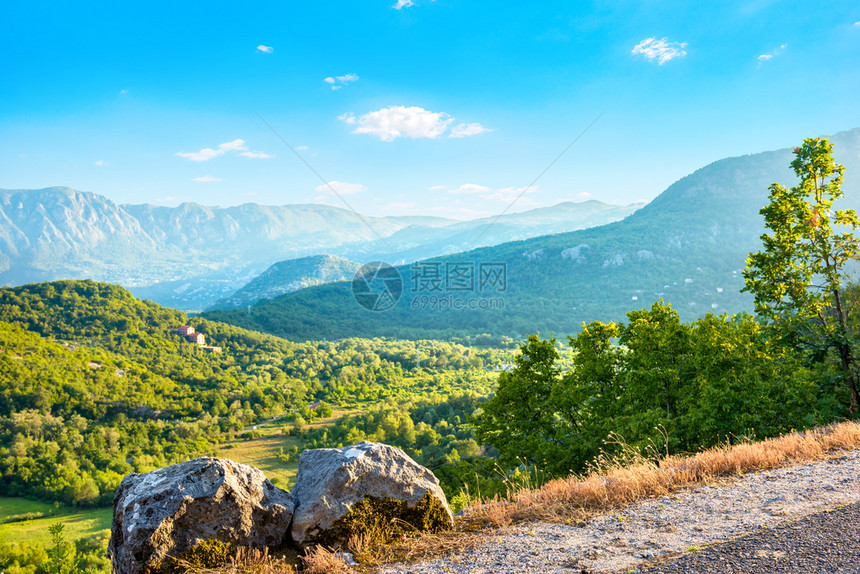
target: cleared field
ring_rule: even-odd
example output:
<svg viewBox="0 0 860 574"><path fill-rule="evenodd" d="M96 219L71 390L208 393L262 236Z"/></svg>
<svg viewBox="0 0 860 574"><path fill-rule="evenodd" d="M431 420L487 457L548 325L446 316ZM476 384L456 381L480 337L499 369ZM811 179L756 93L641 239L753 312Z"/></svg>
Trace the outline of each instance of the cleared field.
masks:
<svg viewBox="0 0 860 574"><path fill-rule="evenodd" d="M288 463L283 463L278 457L282 447L285 453L295 446L301 451L304 447L304 441L299 437L285 435L280 432L281 426L285 421L262 425L252 429L264 435L254 439L244 440L240 438L220 445L217 456L256 467L263 471L267 478L280 488L290 490L294 484L298 468L298 457ZM344 415L359 412L358 410L336 410L331 417L318 420L308 425L309 428L319 428L333 425Z"/></svg>
<svg viewBox="0 0 860 574"><path fill-rule="evenodd" d="M112 508L99 508L95 509L63 509L64 513L48 517L5 524L0 524L0 539L4 542L23 542L47 545L51 543L48 527L56 523L61 523L65 525L64 534L68 540L76 540L94 535L110 528L113 512ZM23 507L27 504L46 504L15 498L1 498L0 503L0 513L6 515L7 507L19 506Z"/></svg>
<svg viewBox="0 0 860 574"><path fill-rule="evenodd" d="M33 515L39 513L45 516L60 514L68 511L61 507L56 507L51 503L39 501L35 501L22 498L4 497L0 497L0 525L23 515Z"/></svg>

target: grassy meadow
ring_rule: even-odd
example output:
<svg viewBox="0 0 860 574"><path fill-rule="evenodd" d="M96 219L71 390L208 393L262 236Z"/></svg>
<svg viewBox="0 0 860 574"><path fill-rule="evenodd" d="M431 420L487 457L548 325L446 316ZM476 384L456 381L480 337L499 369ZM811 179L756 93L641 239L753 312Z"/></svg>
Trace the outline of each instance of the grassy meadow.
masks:
<svg viewBox="0 0 860 574"><path fill-rule="evenodd" d="M47 545L51 544L48 529L52 524L61 523L65 525L64 533L68 540L77 540L90 537L110 528L112 517L112 508L83 509L64 507L55 508L52 504L19 498L0 497L0 539L5 543L23 542ZM44 513L43 517L24 520L15 519L32 513Z"/></svg>

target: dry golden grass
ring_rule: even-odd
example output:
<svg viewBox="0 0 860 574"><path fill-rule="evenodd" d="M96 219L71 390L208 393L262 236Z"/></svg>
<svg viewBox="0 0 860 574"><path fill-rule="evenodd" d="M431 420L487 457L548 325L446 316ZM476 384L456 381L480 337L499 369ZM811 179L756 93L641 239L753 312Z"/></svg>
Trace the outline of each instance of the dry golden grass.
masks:
<svg viewBox="0 0 860 574"><path fill-rule="evenodd" d="M321 545L318 545L307 551L305 555L300 557L303 564L302 572L306 574L345 574L350 572L350 568L347 563L345 553L329 549Z"/></svg>
<svg viewBox="0 0 860 574"><path fill-rule="evenodd" d="M268 548L259 549L246 547L239 547L229 559L229 563L214 568L206 568L182 559L176 559L175 571L187 574L296 574L296 569L292 560L286 557L275 557L270 555Z"/></svg>
<svg viewBox="0 0 860 574"><path fill-rule="evenodd" d="M600 457L585 475L551 480L538 489L525 488L512 491L507 497L488 500L474 500L467 512L467 520L502 526L521 521L569 522L624 507L638 500L664 495L681 488L747 472L783 466L796 462L822 459L834 450L856 448L860 443L860 425L853 422L844 422L808 431L792 433L763 441L719 446L690 456L676 455L663 458L643 455L640 451L622 445L621 454Z"/></svg>

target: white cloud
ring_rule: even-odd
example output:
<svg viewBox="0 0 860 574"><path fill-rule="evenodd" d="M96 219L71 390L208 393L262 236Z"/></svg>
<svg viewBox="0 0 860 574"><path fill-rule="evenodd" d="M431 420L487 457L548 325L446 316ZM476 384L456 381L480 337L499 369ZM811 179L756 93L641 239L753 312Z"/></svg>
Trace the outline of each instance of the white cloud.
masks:
<svg viewBox="0 0 860 574"><path fill-rule="evenodd" d="M304 151L309 149L310 148L306 145L300 145L295 148L298 151Z"/></svg>
<svg viewBox="0 0 860 574"><path fill-rule="evenodd" d="M788 44L783 44L769 53L759 55L757 58L760 64L766 62L771 59L780 55L784 51Z"/></svg>
<svg viewBox="0 0 860 574"><path fill-rule="evenodd" d="M449 138L460 138L484 133L494 131L478 123L460 123L452 129Z"/></svg>
<svg viewBox="0 0 860 574"><path fill-rule="evenodd" d="M121 89L119 92L120 95L125 95L129 93L129 90L127 89Z"/></svg>
<svg viewBox="0 0 860 574"><path fill-rule="evenodd" d="M432 112L419 107L392 106L360 116L357 121L358 126L351 133L374 135L387 142L392 141L398 137L408 137L414 139L426 138L435 139L443 134L453 120L448 114Z"/></svg>
<svg viewBox="0 0 860 574"><path fill-rule="evenodd" d="M261 52L269 54L273 53L274 48L270 46L268 46L261 44L262 45L258 45L256 49Z"/></svg>
<svg viewBox="0 0 860 574"><path fill-rule="evenodd" d="M336 118L350 125L358 125L351 133L375 135L384 141L392 141L399 137L436 139L446 133L455 119L442 112L434 112L415 106L390 106L376 111L365 114L357 118L351 113L345 113ZM480 134L491 130L476 123L467 124L461 123L452 129L449 136L457 138Z"/></svg>
<svg viewBox="0 0 860 574"><path fill-rule="evenodd" d="M860 21L858 21L854 23L854 26L856 26L860 27Z"/></svg>
<svg viewBox="0 0 860 574"><path fill-rule="evenodd" d="M317 186L315 189L318 193L323 193L330 192L332 188L339 194L345 195L346 194L351 194L367 190L367 189L364 185L355 183L350 183L335 181L331 181L326 184Z"/></svg>
<svg viewBox="0 0 860 574"><path fill-rule="evenodd" d="M219 182L223 180L210 175L206 175L200 177L194 178L193 181L203 183L208 183Z"/></svg>
<svg viewBox="0 0 860 574"><path fill-rule="evenodd" d="M108 165L108 162L107 162L103 160L96 160L94 163L95 166L103 166Z"/></svg>
<svg viewBox="0 0 860 574"><path fill-rule="evenodd" d="M642 54L647 60L652 61L657 60L659 65L661 65L675 58L686 56L687 52L683 49L687 46L687 43L669 42L667 38L658 39L651 37L642 41L633 48L632 54Z"/></svg>
<svg viewBox="0 0 860 574"><path fill-rule="evenodd" d="M352 73L341 76L327 77L322 80L331 85L332 90L338 90L342 88L350 82L354 82L359 80L359 75Z"/></svg>
<svg viewBox="0 0 860 574"><path fill-rule="evenodd" d="M593 197L592 193L586 192L580 192L576 197L580 199L588 199Z"/></svg>
<svg viewBox="0 0 860 574"><path fill-rule="evenodd" d="M438 191L447 189L447 186L443 185L434 185L429 188L430 191Z"/></svg>
<svg viewBox="0 0 860 574"><path fill-rule="evenodd" d="M399 10L403 8L411 7L415 5L414 1L412 0L397 0L393 8Z"/></svg>
<svg viewBox="0 0 860 574"><path fill-rule="evenodd" d="M232 151L243 157L263 159L274 157L272 155L259 151L249 151L243 139L237 139L230 142L226 142L219 145L217 149L209 148L204 148L197 152L177 152L174 155L198 162L206 161L225 154Z"/></svg>
<svg viewBox="0 0 860 574"><path fill-rule="evenodd" d="M258 151L246 151L238 153L238 155L249 158L260 159L268 159L273 157L273 155Z"/></svg>
<svg viewBox="0 0 860 574"><path fill-rule="evenodd" d="M204 148L197 152L178 152L174 155L194 161L200 162L209 160L224 154L230 151L238 151L247 149L244 140L240 139L236 139L219 145L217 149L208 148Z"/></svg>
<svg viewBox="0 0 860 574"><path fill-rule="evenodd" d="M493 190L488 187L476 184L467 183L461 185L457 188L450 191L448 193L461 194L485 194L489 193Z"/></svg>

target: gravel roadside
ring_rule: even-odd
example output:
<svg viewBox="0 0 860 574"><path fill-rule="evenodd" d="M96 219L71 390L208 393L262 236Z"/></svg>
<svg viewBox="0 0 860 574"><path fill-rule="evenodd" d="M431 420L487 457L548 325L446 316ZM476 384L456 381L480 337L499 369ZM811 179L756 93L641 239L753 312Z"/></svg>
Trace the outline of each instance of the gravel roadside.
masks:
<svg viewBox="0 0 860 574"><path fill-rule="evenodd" d="M702 486L638 503L618 512L593 518L583 527L539 523L516 526L488 535L483 546L454 555L410 565L389 565L378 571L387 574L424 574L453 572L471 574L530 572L555 573L605 573L634 572L655 561L683 554L683 559L659 564L644 572L842 572L824 567L795 570L755 570L741 563L732 570L716 565L710 570L664 570L681 565L684 559L705 559L725 541L741 544L745 535L767 536L783 525L789 528L800 519L828 521L833 515L821 512L860 503L860 451L849 451L827 460L749 474L716 485ZM810 532L806 546L798 545L809 550L819 537ZM803 554L813 559L816 552L808 551ZM843 571L859 572L858 567ZM702 553L697 550L713 546ZM773 559L783 560L775 553Z"/></svg>
<svg viewBox="0 0 860 574"><path fill-rule="evenodd" d="M699 552L691 552L681 557L636 570L638 574L773 574L838 573L860 573L860 531L857 527L860 516L860 504L855 503L835 510L815 514L772 528L760 529L753 533L732 541L717 545Z"/></svg>

